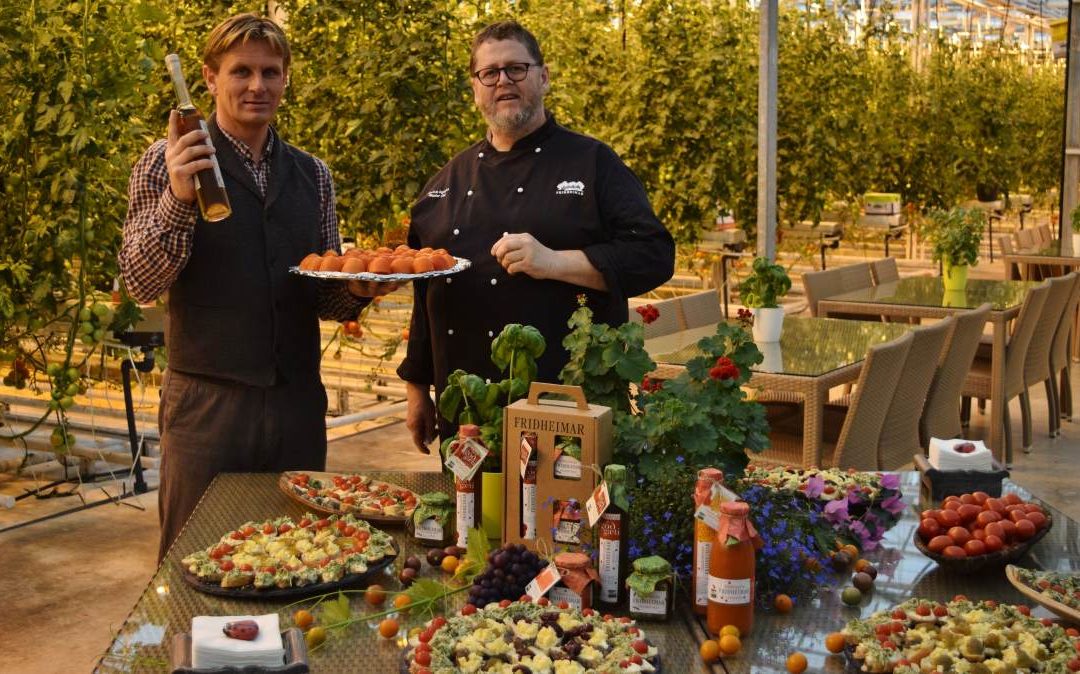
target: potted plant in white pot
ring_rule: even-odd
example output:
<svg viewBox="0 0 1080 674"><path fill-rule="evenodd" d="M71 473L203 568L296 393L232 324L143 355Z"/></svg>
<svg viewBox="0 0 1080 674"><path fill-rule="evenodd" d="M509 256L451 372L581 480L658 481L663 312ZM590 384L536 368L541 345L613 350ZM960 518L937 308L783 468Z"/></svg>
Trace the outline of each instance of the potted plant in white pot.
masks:
<svg viewBox="0 0 1080 674"><path fill-rule="evenodd" d="M1080 254L1080 204L1071 212L1072 244L1072 254L1075 256Z"/></svg>
<svg viewBox="0 0 1080 674"><path fill-rule="evenodd" d="M778 342L781 334L784 316L784 311L777 303L791 289L791 280L783 266L774 263L763 257L759 257L754 260L750 275L742 281L739 287L741 302L754 313L753 336L755 341L767 343Z"/></svg>
<svg viewBox="0 0 1080 674"><path fill-rule="evenodd" d="M984 216L979 210L956 207L947 211L939 210L931 212L928 216L928 232L932 247L933 260L942 262L942 277L945 290L963 290L966 286L968 267L977 263L979 248L983 234Z"/></svg>

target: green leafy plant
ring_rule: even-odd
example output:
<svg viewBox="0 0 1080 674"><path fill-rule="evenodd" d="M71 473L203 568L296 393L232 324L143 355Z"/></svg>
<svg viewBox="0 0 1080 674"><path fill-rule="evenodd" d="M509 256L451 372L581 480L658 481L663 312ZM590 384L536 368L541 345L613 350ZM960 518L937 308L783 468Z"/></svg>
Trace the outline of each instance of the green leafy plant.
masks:
<svg viewBox="0 0 1080 674"><path fill-rule="evenodd" d="M770 262L767 258L759 257L754 260L750 274L740 283L739 288L742 303L749 308L778 308L778 299L787 294L791 287L791 280L783 266Z"/></svg>
<svg viewBox="0 0 1080 674"><path fill-rule="evenodd" d="M502 381L489 383L479 376L457 369L448 376L447 384L440 395L438 403L439 411L444 417L460 424L474 424L480 427L480 439L491 452L484 460L484 470L501 470L502 432L504 407L525 396L537 372L537 360L547 347L542 335L535 327L509 323L493 341L491 347L491 361L507 375ZM448 455L453 438L445 438L441 448L444 458Z"/></svg>
<svg viewBox="0 0 1080 674"><path fill-rule="evenodd" d="M952 266L976 265L985 222L985 217L980 210L955 207L947 211L937 210L928 214L925 226L932 245L932 255L934 260Z"/></svg>
<svg viewBox="0 0 1080 674"><path fill-rule="evenodd" d="M561 383L582 387L586 398L590 403L607 406L619 413L628 413L630 409L630 383L640 382L645 375L657 367L644 349L644 331L642 323L628 322L615 328L605 324L594 324L592 310L583 304L584 298L578 298L582 304L572 315L568 323L572 330L563 340L563 345L571 355L559 376Z"/></svg>
<svg viewBox="0 0 1080 674"><path fill-rule="evenodd" d="M750 380L750 367L764 359L747 331L738 325L720 323L714 335L699 340L697 347L702 354L688 361L684 372L674 379L664 382L644 381L635 401L639 413L619 415L615 421L615 457L617 462L635 466L639 474L650 480L660 477L676 463L692 467L717 466L732 478L741 475L749 461L747 450L757 452L769 447L768 426L763 405L747 400L742 386Z"/></svg>
<svg viewBox="0 0 1080 674"><path fill-rule="evenodd" d="M1071 227L1074 232L1080 233L1080 204L1078 204L1075 209L1071 213Z"/></svg>

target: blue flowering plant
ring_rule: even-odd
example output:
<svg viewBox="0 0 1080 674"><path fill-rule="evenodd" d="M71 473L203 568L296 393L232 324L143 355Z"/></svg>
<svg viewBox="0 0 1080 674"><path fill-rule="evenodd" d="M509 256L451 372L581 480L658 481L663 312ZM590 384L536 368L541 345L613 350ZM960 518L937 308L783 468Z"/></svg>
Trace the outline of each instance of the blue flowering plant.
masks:
<svg viewBox="0 0 1080 674"><path fill-rule="evenodd" d="M825 515L823 504L798 494L748 482L741 482L736 485L739 496L750 505L750 517L764 545L756 551L755 592L758 604L771 607L777 594L788 594L795 604L807 602L815 595L818 588L832 583L827 563L830 553L838 544L838 534Z"/></svg>
<svg viewBox="0 0 1080 674"><path fill-rule="evenodd" d="M907 506L901 493L899 476L894 473L860 472L851 470L825 469L764 468L752 466L747 472L746 480L751 483L789 493L797 493L820 504L826 519L846 542L851 542L864 551L875 549L887 531L894 526Z"/></svg>
<svg viewBox="0 0 1080 674"><path fill-rule="evenodd" d="M652 555L657 555L671 562L676 574L687 580L690 576L693 554L692 546L694 525L693 508L693 495L696 478L696 471L686 466L685 460L676 462L666 474L647 481L639 476L628 491L630 532L628 537L629 559Z"/></svg>

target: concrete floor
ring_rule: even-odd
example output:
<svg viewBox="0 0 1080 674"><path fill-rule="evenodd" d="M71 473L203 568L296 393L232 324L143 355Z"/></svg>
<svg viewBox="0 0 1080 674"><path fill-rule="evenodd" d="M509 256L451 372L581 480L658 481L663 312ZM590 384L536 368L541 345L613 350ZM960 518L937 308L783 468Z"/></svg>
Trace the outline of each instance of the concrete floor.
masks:
<svg viewBox="0 0 1080 674"><path fill-rule="evenodd" d="M6 674L79 672L91 670L154 573L158 533L156 493L137 498L142 509L111 504L53 518L0 533L0 596L4 610L0 612L0 670ZM1046 437L1046 401L1041 387L1031 389L1035 434L1034 452L1025 456L1018 448L1012 478L1074 519L1080 520L1080 481L1074 479L1080 445L1080 407L1076 423L1064 423L1062 436L1052 440ZM430 470L438 468L437 459L415 452L403 424L399 423L330 443L329 470ZM25 499L16 506L20 518L34 519L57 505ZM982 437L988 417L973 412L971 437ZM1013 402L1015 440L1019 448L1019 407ZM1073 388L1080 393L1080 372L1074 368ZM40 515L29 511L41 507Z"/></svg>

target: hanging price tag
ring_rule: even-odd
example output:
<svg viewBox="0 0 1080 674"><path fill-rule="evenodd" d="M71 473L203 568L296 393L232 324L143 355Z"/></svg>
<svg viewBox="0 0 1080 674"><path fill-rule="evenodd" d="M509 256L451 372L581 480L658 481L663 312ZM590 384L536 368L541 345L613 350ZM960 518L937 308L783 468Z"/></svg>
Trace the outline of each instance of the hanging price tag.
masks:
<svg viewBox="0 0 1080 674"><path fill-rule="evenodd" d="M694 514L695 518L703 522L714 531L719 529L719 516L713 508L707 504L703 504L697 508Z"/></svg>
<svg viewBox="0 0 1080 674"><path fill-rule="evenodd" d="M481 444L470 438L455 441L451 454L447 458L445 462L446 467L459 479L463 481L470 481L479 469L484 458L489 454L489 450Z"/></svg>
<svg viewBox="0 0 1080 674"><path fill-rule="evenodd" d="M526 586L525 591L534 602L548 592L553 586L559 582L561 576L557 568L554 563L550 563Z"/></svg>
<svg viewBox="0 0 1080 674"><path fill-rule="evenodd" d="M595 526L602 514L606 511L610 504L610 497L606 481L603 481L595 490L586 502L586 509L590 527Z"/></svg>
<svg viewBox="0 0 1080 674"><path fill-rule="evenodd" d="M521 480L525 479L528 464L531 460L535 449L536 435L529 433L521 435L520 456L520 468Z"/></svg>

